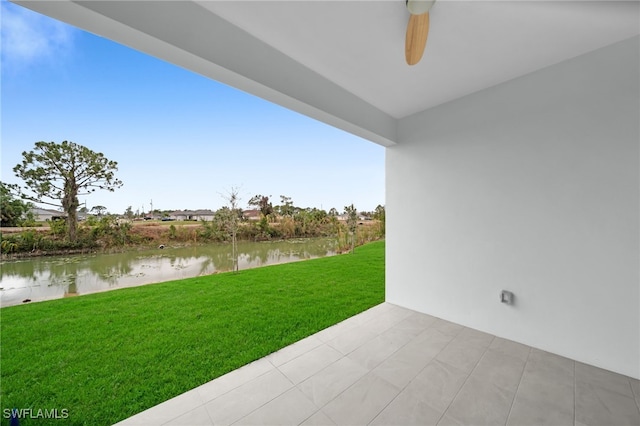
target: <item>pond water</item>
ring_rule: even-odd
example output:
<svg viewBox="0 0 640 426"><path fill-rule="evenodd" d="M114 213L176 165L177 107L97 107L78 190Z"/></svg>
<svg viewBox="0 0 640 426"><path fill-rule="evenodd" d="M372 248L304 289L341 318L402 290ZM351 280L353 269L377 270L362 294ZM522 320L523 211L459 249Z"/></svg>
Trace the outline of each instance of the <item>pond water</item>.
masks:
<svg viewBox="0 0 640 426"><path fill-rule="evenodd" d="M160 282L193 277L231 270L233 266L230 244L212 244L208 245L185 247L168 247L161 249L110 254L77 255L61 257L46 257L0 262L0 307L22 304L27 298L34 302ZM239 261L239 270L326 256L335 255L335 239L303 239L269 242L238 242Z"/></svg>

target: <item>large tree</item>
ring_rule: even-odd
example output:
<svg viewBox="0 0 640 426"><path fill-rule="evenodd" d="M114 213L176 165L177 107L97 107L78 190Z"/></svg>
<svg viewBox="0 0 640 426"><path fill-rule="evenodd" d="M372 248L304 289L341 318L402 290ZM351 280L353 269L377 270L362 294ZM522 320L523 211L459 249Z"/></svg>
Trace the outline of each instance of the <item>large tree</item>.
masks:
<svg viewBox="0 0 640 426"><path fill-rule="evenodd" d="M67 141L61 143L40 141L35 143L35 148L31 151L23 153L23 162L15 166L13 170L18 178L24 179L26 193L22 192L22 198L42 203L62 207L67 217L67 238L71 241L76 241L77 217L77 212L79 205L78 196L87 195L98 189L103 189L111 191L122 186L122 182L116 178L114 173L117 169L117 162L108 160L105 156L79 144Z"/></svg>
<svg viewBox="0 0 640 426"><path fill-rule="evenodd" d="M95 214L99 217L106 213L107 209L105 206L98 205L91 208L91 212L95 212Z"/></svg>
<svg viewBox="0 0 640 426"><path fill-rule="evenodd" d="M288 217L293 217L293 216L295 212L295 208L292 201L292 199L293 198L282 195L280 195L281 200L281 204L279 207L279 213L283 216Z"/></svg>
<svg viewBox="0 0 640 426"><path fill-rule="evenodd" d="M269 200L269 196L264 196L259 194L252 197L248 202L248 206L253 206L259 209L261 213L265 217L273 213L273 208L272 204Z"/></svg>

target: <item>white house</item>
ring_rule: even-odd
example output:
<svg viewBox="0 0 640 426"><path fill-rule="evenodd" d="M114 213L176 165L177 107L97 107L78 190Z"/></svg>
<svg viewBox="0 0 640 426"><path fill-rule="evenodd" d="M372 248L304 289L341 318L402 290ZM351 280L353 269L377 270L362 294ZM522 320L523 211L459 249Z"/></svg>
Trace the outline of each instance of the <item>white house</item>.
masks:
<svg viewBox="0 0 640 426"><path fill-rule="evenodd" d="M215 213L208 209L202 209L198 210L188 210L176 211L172 212L169 216L170 218L175 220L194 221L212 221L214 217Z"/></svg>
<svg viewBox="0 0 640 426"><path fill-rule="evenodd" d="M192 215L193 220L202 221L212 221L214 218L215 213L212 210L208 209L201 209L193 212L193 217Z"/></svg>
<svg viewBox="0 0 640 426"><path fill-rule="evenodd" d="M35 207L30 210L33 214L36 221L49 221L55 218L60 218L65 216L65 213L63 212L51 209L47 209L38 207Z"/></svg>
<svg viewBox="0 0 640 426"><path fill-rule="evenodd" d="M637 2L588 1L458 2L441 0L433 7L427 49L421 61L411 68L404 61L404 32L408 17L402 1L343 2L215 2L197 1L161 2L17 2L29 8L122 43L322 121L386 147L386 301L640 379L639 120L640 15ZM497 298L502 289L515 293L515 305L503 305ZM421 227L414 226L413 213L422 212Z"/></svg>

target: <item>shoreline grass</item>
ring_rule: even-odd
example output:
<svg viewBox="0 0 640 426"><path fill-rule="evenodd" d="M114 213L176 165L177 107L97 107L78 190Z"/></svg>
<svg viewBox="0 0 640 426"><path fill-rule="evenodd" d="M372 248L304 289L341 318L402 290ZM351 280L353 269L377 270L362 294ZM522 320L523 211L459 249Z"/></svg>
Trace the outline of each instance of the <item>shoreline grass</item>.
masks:
<svg viewBox="0 0 640 426"><path fill-rule="evenodd" d="M51 424L98 425L114 423L213 379L378 304L384 302L384 240L357 247L355 253L305 261L168 282L0 309L0 382L2 410L16 408L68 410L69 419L51 420ZM46 419L21 420L21 425L46 424Z"/></svg>

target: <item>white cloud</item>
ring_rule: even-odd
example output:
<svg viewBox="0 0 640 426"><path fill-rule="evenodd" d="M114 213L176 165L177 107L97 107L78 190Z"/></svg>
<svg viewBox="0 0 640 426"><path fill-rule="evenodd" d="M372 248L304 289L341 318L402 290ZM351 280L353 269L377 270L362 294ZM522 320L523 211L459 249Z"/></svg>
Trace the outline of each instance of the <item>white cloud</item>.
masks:
<svg viewBox="0 0 640 426"><path fill-rule="evenodd" d="M77 30L70 26L17 5L1 0L1 37L2 67L5 71L9 68L16 70L29 66L44 63L55 63L59 59L66 56L72 51L75 34Z"/></svg>

